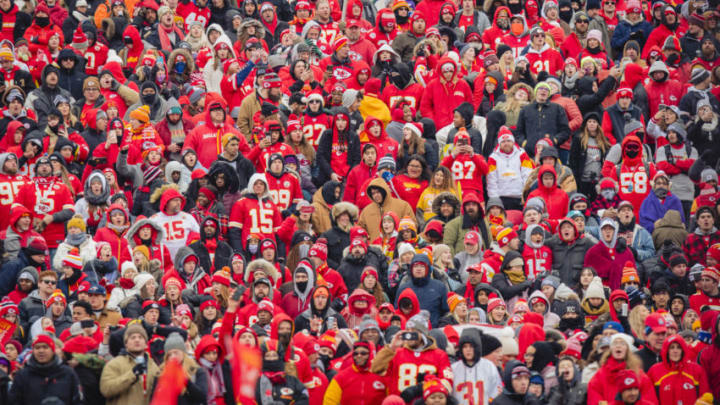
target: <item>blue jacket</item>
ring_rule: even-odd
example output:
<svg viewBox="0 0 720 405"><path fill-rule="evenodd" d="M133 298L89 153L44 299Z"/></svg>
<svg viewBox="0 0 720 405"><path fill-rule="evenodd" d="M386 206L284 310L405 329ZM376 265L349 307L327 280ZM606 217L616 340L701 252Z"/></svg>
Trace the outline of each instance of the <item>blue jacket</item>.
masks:
<svg viewBox="0 0 720 405"><path fill-rule="evenodd" d="M633 241L632 246L638 254L638 260L642 262L650 258L651 257L655 256L656 252L652 238L649 232L638 224L636 224L633 231ZM682 210L681 213L682 216Z"/></svg>
<svg viewBox="0 0 720 405"><path fill-rule="evenodd" d="M19 272L24 268L30 266L30 263L22 248L15 259L9 261L0 267L0 298L5 296L15 289Z"/></svg>
<svg viewBox="0 0 720 405"><path fill-rule="evenodd" d="M632 39L636 40L639 44L641 51L653 28L651 24L644 19L634 25L625 19L622 19L616 26L611 39L611 47L616 53L616 55L622 55L625 44ZM633 32L638 32L634 37L630 37Z"/></svg>
<svg viewBox="0 0 720 405"><path fill-rule="evenodd" d="M417 278L411 277L411 281L400 286L397 292L395 306L397 307L399 298L403 290L410 288L416 295L419 301L420 309L427 310L430 314L430 318L431 324L434 328L438 326L439 319L450 311L447 301L447 289L442 282L431 278L432 268L427 256L423 254L416 254L412 259L410 269L416 263L421 262L426 264L428 270L424 278Z"/></svg>
<svg viewBox="0 0 720 405"><path fill-rule="evenodd" d="M639 224L651 234L654 229L654 222L663 217L668 210L675 210L679 212L683 223L685 223L684 212L680 199L676 196L669 193L662 203L655 194L651 191L641 205L639 212Z"/></svg>

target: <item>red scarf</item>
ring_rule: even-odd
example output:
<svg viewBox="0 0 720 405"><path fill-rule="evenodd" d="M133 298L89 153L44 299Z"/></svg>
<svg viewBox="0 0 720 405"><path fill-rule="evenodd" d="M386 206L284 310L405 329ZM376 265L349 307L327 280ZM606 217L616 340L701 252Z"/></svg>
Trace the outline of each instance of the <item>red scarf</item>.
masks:
<svg viewBox="0 0 720 405"><path fill-rule="evenodd" d="M120 278L118 279L120 287L124 289L132 289L135 285L134 281L133 279L125 278Z"/></svg>
<svg viewBox="0 0 720 405"><path fill-rule="evenodd" d="M181 30L178 28L174 24L169 28L164 27L161 23L158 26L158 34L161 45L162 50L172 51L173 47L170 41L169 34L174 32L176 35L176 42L184 41L184 36Z"/></svg>

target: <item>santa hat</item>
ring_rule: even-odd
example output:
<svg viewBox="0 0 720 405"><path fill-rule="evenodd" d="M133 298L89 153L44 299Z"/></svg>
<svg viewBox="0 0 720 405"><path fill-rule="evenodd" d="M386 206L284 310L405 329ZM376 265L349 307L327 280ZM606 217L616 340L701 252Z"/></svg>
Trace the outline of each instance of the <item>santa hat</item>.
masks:
<svg viewBox="0 0 720 405"><path fill-rule="evenodd" d="M503 125L504 126L501 126L498 132L498 142L502 142L508 140L512 141L514 144L515 140L514 136L508 127Z"/></svg>
<svg viewBox="0 0 720 405"><path fill-rule="evenodd" d="M407 122L403 127L403 129L408 129L418 136L418 137L422 138L422 123L411 122Z"/></svg>

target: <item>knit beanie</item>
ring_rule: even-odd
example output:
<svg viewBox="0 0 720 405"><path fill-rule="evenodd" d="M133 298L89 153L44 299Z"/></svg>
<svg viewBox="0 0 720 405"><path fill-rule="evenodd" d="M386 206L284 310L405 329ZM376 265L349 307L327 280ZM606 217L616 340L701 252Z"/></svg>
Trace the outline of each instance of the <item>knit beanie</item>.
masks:
<svg viewBox="0 0 720 405"><path fill-rule="evenodd" d="M139 323L132 323L127 326L124 332L123 337L123 342L127 344L127 340L132 336L130 335L137 333L141 334L143 338L147 341L148 337L147 333L144 327Z"/></svg>
<svg viewBox="0 0 720 405"><path fill-rule="evenodd" d="M638 283L640 282L637 270L631 261L627 261L624 266L622 271L622 275L621 284L629 283L631 282Z"/></svg>
<svg viewBox="0 0 720 405"><path fill-rule="evenodd" d="M186 349L184 340L180 334L176 332L172 332L166 339L164 344L164 348L165 354L171 350L176 349L184 352Z"/></svg>
<svg viewBox="0 0 720 405"><path fill-rule="evenodd" d="M150 110L148 106L147 105L143 105L134 110L130 113L130 118L136 119L142 123L146 123L150 121Z"/></svg>

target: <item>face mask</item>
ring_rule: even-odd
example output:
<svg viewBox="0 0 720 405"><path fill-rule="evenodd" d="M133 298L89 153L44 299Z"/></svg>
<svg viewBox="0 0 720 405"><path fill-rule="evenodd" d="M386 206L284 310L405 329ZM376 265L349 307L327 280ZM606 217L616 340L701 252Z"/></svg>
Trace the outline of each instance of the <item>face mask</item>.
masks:
<svg viewBox="0 0 720 405"><path fill-rule="evenodd" d="M572 330L577 329L581 329L584 324L584 320L580 317L576 317L578 318L573 318L561 319L558 329L562 331L570 329Z"/></svg>
<svg viewBox="0 0 720 405"><path fill-rule="evenodd" d="M148 105L152 105L155 100L155 96L157 96L153 93L149 94L143 94L142 97L144 104Z"/></svg>
<svg viewBox="0 0 720 405"><path fill-rule="evenodd" d="M653 191L656 196L660 199L663 199L667 197L668 191L667 189L663 188L655 188Z"/></svg>
<svg viewBox="0 0 720 405"><path fill-rule="evenodd" d="M186 67L186 63L181 61L182 62L177 62L175 65L175 71L180 74L182 74L184 71Z"/></svg>
<svg viewBox="0 0 720 405"><path fill-rule="evenodd" d="M503 30L508 30L510 25L509 21L504 19L498 21L498 26Z"/></svg>
<svg viewBox="0 0 720 405"><path fill-rule="evenodd" d="M513 15L520 14L522 13L522 4L520 3L516 3L512 4L509 4L507 5Z"/></svg>
<svg viewBox="0 0 720 405"><path fill-rule="evenodd" d="M615 190L611 189L604 189L600 191L601 196L607 200L609 201L613 199L616 193L615 194Z"/></svg>
<svg viewBox="0 0 720 405"><path fill-rule="evenodd" d="M511 23L511 31L513 35L518 36L522 34L524 30L524 27L522 23L516 23Z"/></svg>
<svg viewBox="0 0 720 405"><path fill-rule="evenodd" d="M278 334L278 341L283 344L286 345L290 342L291 334L289 333L281 333L283 334Z"/></svg>
<svg viewBox="0 0 720 405"><path fill-rule="evenodd" d="M592 54L596 54L602 51L600 46L595 46L597 47L587 47L588 52Z"/></svg>
<svg viewBox="0 0 720 405"><path fill-rule="evenodd" d="M49 25L50 21L49 17L36 17L35 22L41 27L45 27Z"/></svg>
<svg viewBox="0 0 720 405"><path fill-rule="evenodd" d="M630 158L636 158L639 154L639 150L626 150L626 155Z"/></svg>
<svg viewBox="0 0 720 405"><path fill-rule="evenodd" d="M321 354L319 356L319 360L321 361L325 368L327 370L330 364L331 358L329 355Z"/></svg>
<svg viewBox="0 0 720 405"><path fill-rule="evenodd" d="M256 254L258 250L258 244L249 244L248 247L248 251L252 254Z"/></svg>
<svg viewBox="0 0 720 405"><path fill-rule="evenodd" d="M284 362L280 359L276 360L272 360L272 361L267 360L263 360L263 363L262 370L268 372L279 372L284 370Z"/></svg>
<svg viewBox="0 0 720 405"><path fill-rule="evenodd" d="M306 291L308 285L308 281L304 281L302 282L296 282L296 284L298 291L302 292L301 293Z"/></svg>
<svg viewBox="0 0 720 405"><path fill-rule="evenodd" d="M307 258L310 246L308 245L301 245L300 247L299 245L298 251L300 258Z"/></svg>
<svg viewBox="0 0 720 405"><path fill-rule="evenodd" d="M564 21L569 24L571 21L573 14L573 13L572 9L564 11L559 11L559 17Z"/></svg>

